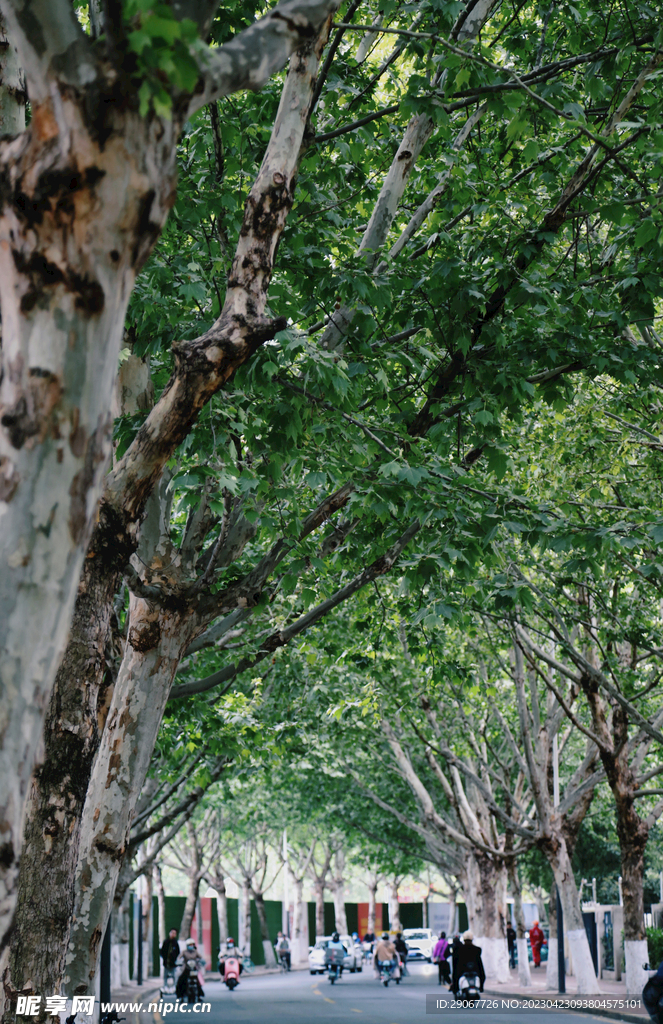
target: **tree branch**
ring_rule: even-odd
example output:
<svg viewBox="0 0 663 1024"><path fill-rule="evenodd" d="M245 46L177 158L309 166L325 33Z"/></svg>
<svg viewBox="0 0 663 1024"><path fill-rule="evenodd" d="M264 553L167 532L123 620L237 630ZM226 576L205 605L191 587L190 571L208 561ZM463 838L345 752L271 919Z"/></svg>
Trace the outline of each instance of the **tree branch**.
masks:
<svg viewBox="0 0 663 1024"><path fill-rule="evenodd" d="M207 48L198 55L201 74L196 93L190 101L187 118L202 106L242 89L259 90L277 70L283 68L291 54L303 46L314 44L326 21L337 8L341 0L283 0L263 18L218 49Z"/></svg>

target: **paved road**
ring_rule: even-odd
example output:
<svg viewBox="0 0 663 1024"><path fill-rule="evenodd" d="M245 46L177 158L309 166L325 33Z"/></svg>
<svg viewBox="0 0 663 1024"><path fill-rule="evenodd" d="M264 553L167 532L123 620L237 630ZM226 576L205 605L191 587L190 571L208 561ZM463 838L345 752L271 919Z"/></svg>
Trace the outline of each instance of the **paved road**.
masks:
<svg viewBox="0 0 663 1024"><path fill-rule="evenodd" d="M605 1024L605 1018L554 1011L535 1012L520 1010L495 1012L491 1010L449 1009L439 1014L426 1014L426 994L449 997L444 987L437 987L437 968L426 964L409 965L410 975L398 987L392 982L386 990L366 969L360 974L351 975L344 972L343 978L332 986L326 977L299 971L284 975L242 976L240 986L232 993L220 982L206 982L206 999L212 1003L212 1012L199 1024L328 1024L414 1024L461 1024L476 1024L481 1019L487 1024L493 1021L503 1024L586 1024L600 1019Z"/></svg>

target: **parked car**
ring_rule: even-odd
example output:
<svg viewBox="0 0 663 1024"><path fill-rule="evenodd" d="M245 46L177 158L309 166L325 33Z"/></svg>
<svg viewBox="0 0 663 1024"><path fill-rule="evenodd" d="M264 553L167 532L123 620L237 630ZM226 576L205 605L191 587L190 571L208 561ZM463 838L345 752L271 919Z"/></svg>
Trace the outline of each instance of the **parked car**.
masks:
<svg viewBox="0 0 663 1024"><path fill-rule="evenodd" d="M420 960L431 962L432 958L432 952L436 943L436 939L431 929L415 928L410 928L403 931L403 937L408 947L408 960Z"/></svg>
<svg viewBox="0 0 663 1024"><path fill-rule="evenodd" d="M343 967L351 973L363 971L363 952L361 943L354 943L350 935L341 935L340 939L348 951L343 962ZM309 946L309 969L311 974L324 974L326 970L325 965L325 951L330 940L330 936L318 937L314 946Z"/></svg>

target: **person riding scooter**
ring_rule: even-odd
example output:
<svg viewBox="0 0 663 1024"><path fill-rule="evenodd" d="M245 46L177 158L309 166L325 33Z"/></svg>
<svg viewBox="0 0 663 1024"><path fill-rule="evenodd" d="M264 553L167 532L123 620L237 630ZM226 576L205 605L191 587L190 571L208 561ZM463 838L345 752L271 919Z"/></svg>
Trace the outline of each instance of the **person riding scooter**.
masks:
<svg viewBox="0 0 663 1024"><path fill-rule="evenodd" d="M463 935L463 943L453 957L453 991L458 996L460 989L460 979L467 973L475 974L479 977L480 991L483 991L485 980L485 972L481 957L481 948L473 944L474 937L472 932L468 930Z"/></svg>
<svg viewBox="0 0 663 1024"><path fill-rule="evenodd" d="M380 978L381 968L387 964L391 966L392 971L398 970L399 961L395 945L391 940L388 933L384 932L377 943L374 955L373 962L377 978Z"/></svg>
<svg viewBox="0 0 663 1024"><path fill-rule="evenodd" d="M335 931L332 935L331 939L327 944L325 951L325 964L329 972L329 978L332 983L338 978L342 977L344 959L348 952L345 946L340 940L339 933Z"/></svg>
<svg viewBox="0 0 663 1024"><path fill-rule="evenodd" d="M179 998L184 998L187 988L187 979L189 974L195 974L197 977L198 999L204 998L204 992L200 972L200 968L204 965L204 961L199 955L195 941L192 939L188 939L178 961L182 966L182 971L177 979L176 993Z"/></svg>
<svg viewBox="0 0 663 1024"><path fill-rule="evenodd" d="M218 966L219 972L223 979L225 972L225 959L237 959L239 964L239 973L241 974L243 969L240 955L234 943L234 939L232 937L228 937L225 951L224 953L220 947Z"/></svg>
<svg viewBox="0 0 663 1024"><path fill-rule="evenodd" d="M240 955L235 946L233 937L228 937L226 944L225 954L220 947L218 966L221 977L227 986L231 991L239 982L239 976L241 975L243 968Z"/></svg>

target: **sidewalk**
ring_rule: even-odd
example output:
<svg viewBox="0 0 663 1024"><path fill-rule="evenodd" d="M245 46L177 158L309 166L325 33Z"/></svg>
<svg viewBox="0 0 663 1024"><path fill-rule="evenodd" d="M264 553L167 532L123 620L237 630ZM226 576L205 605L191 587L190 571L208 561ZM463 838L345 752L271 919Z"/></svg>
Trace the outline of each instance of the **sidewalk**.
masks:
<svg viewBox="0 0 663 1024"><path fill-rule="evenodd" d="M560 996L556 991L546 988L546 967L534 968L530 964L530 971L532 983L530 988L520 986L517 969L510 969L510 979L502 984L493 982L487 984L485 995L496 995L505 998L538 999L577 999L577 982L574 976L566 976L566 993ZM642 1005L640 1008L610 1009L598 1007L573 1008L573 1012L585 1013L613 1020L625 1021L640 1024L651 1019ZM599 1001L603 998L627 1000L625 981L599 979L601 995L587 998Z"/></svg>

